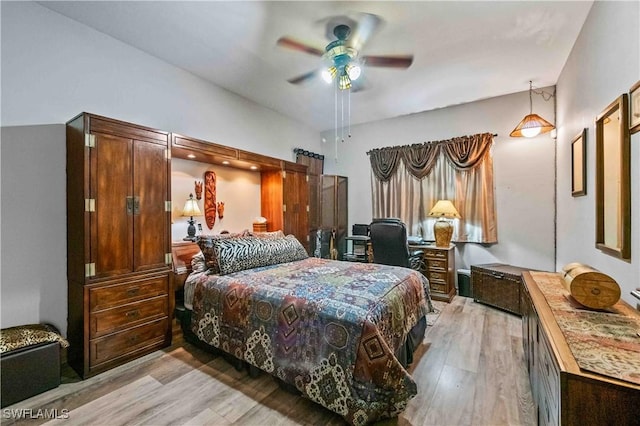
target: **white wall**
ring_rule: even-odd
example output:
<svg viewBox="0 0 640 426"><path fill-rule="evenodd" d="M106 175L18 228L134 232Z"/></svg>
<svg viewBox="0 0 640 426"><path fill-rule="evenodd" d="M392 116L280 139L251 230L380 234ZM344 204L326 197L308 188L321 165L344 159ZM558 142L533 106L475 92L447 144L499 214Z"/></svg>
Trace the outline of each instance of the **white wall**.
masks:
<svg viewBox="0 0 640 426"><path fill-rule="evenodd" d="M288 160L294 160L293 147L299 147L319 152L319 134L306 126L208 83L191 74L32 2L1 2L1 50L2 198L1 227L2 259L1 284L1 327L31 322L50 321L66 334L66 275L65 148L63 123L81 112L85 111L161 129ZM32 127L41 123L54 126Z"/></svg>
<svg viewBox="0 0 640 426"><path fill-rule="evenodd" d="M1 128L2 143L1 172L2 200L1 233L2 259L1 280L1 327L38 322L49 322L64 330L66 326L67 297L66 268L65 125L58 124L34 126Z"/></svg>
<svg viewBox="0 0 640 426"><path fill-rule="evenodd" d="M327 141L323 146L325 157L325 172L346 175L349 179L349 223L369 223L372 217L371 184L371 168L366 152L373 148L412 144L486 132L497 133L493 148L495 188L498 229L498 243L491 245L469 243L456 245L456 268L463 268L473 264L497 262L550 271L555 268L554 255L554 166L555 142L549 133L530 139L509 137L509 133L529 111L528 91L519 93L352 127L352 137L338 146L338 161L335 160L334 132L326 132L322 135ZM541 96L534 95L532 110L553 123L554 112L553 101L545 102ZM523 76L523 89L528 87L528 80L532 78L535 87L535 76ZM544 91L553 92L552 86Z"/></svg>
<svg viewBox="0 0 640 426"><path fill-rule="evenodd" d="M634 306L637 301L628 292L640 286L640 143L640 132L631 136L631 195L632 199L631 242L631 261L627 262L607 255L595 248L595 118L606 107L640 79L640 2L595 2L558 81L558 200L558 231L557 235L558 253L556 267L560 268L567 263L577 261L588 264L616 279L622 290L622 297ZM587 196L571 197L571 141L583 128L587 128Z"/></svg>

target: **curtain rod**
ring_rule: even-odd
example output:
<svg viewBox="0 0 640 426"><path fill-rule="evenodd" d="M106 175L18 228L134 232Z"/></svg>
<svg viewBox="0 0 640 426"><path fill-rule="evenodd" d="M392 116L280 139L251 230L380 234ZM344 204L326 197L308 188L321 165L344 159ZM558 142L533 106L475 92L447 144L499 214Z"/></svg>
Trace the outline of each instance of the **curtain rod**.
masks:
<svg viewBox="0 0 640 426"><path fill-rule="evenodd" d="M406 147L414 145L429 144L435 144L450 141L448 140L444 140L440 141L430 141L408 145L390 147L382 148L375 148L371 150L366 152L367 156L372 151L379 149L398 148ZM496 137L499 135L496 133L491 133L492 137Z"/></svg>

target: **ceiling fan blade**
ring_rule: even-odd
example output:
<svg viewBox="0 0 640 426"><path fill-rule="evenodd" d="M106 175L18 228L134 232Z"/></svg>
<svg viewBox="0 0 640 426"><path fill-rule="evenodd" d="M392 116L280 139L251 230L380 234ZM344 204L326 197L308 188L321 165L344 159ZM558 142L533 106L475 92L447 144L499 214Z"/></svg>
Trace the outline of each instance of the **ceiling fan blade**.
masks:
<svg viewBox="0 0 640 426"><path fill-rule="evenodd" d="M362 13L353 32L349 37L348 44L356 50L360 51L368 40L378 29L383 21L379 16L367 13Z"/></svg>
<svg viewBox="0 0 640 426"><path fill-rule="evenodd" d="M309 45L294 39L290 37L284 37L279 38L276 45L290 49L300 51L317 56L321 56L324 54L324 50Z"/></svg>
<svg viewBox="0 0 640 426"><path fill-rule="evenodd" d="M310 80L316 76L317 72L317 70L312 71L293 78L287 80L289 83L294 84L299 84L304 83Z"/></svg>
<svg viewBox="0 0 640 426"><path fill-rule="evenodd" d="M378 56L374 56L369 55L361 57L365 66L379 67L408 68L412 64L413 60L413 55L400 55Z"/></svg>

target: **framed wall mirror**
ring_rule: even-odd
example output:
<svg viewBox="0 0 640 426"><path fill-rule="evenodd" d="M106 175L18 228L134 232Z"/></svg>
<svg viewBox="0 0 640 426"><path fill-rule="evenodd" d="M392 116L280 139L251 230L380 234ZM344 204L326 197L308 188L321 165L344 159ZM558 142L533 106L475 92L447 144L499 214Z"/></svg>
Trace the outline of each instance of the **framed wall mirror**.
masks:
<svg viewBox="0 0 640 426"><path fill-rule="evenodd" d="M627 94L623 94L606 108L596 119L595 126L596 164L596 247L606 253L625 260L631 260L631 201L630 178L630 138L628 120L628 99Z"/></svg>
<svg viewBox="0 0 640 426"><path fill-rule="evenodd" d="M576 197L586 195L586 137L587 129L585 128L574 138L571 144L571 158L572 178L571 182L572 196Z"/></svg>

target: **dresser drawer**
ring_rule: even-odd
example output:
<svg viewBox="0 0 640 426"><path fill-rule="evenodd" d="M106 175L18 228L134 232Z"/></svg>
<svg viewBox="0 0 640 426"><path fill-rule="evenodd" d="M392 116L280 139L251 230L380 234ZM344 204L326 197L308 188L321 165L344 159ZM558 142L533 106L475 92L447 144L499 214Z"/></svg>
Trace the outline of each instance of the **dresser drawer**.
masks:
<svg viewBox="0 0 640 426"><path fill-rule="evenodd" d="M538 376L542 384L540 391L544 393L547 401L549 411L552 418L557 418L559 413L559 402L560 376L558 368L555 364L548 344L544 335L541 335L539 341L540 341L539 350L539 365L538 363L539 372Z"/></svg>
<svg viewBox="0 0 640 426"><path fill-rule="evenodd" d="M93 312L162 295L168 295L168 275L149 279L134 281L89 289L90 312Z"/></svg>
<svg viewBox="0 0 640 426"><path fill-rule="evenodd" d="M425 250L425 254L424 256L429 259L443 259L446 265L446 261L448 254L446 250L431 250L427 249L429 250Z"/></svg>
<svg viewBox="0 0 640 426"><path fill-rule="evenodd" d="M440 281L446 283L447 277L447 272L445 271L439 272L441 271L436 271L429 269L427 275L428 278L430 282L433 281Z"/></svg>
<svg viewBox="0 0 640 426"><path fill-rule="evenodd" d="M159 320L117 333L96 339L90 341L90 363L93 368L98 364L126 355L140 349L157 344L162 344L165 340L166 334L168 327L168 318L164 318Z"/></svg>
<svg viewBox="0 0 640 426"><path fill-rule="evenodd" d="M446 271L447 269L447 262L446 258L445 260L437 258L430 258L432 259L428 259L427 265L428 269L433 270L437 270Z"/></svg>
<svg viewBox="0 0 640 426"><path fill-rule="evenodd" d="M168 316L168 295L162 295L151 299L133 303L91 314L90 327L91 338L95 338L121 330L156 319Z"/></svg>
<svg viewBox="0 0 640 426"><path fill-rule="evenodd" d="M447 287L446 283L441 283L430 280L429 283L429 287L432 292L436 292L445 293L447 292Z"/></svg>

